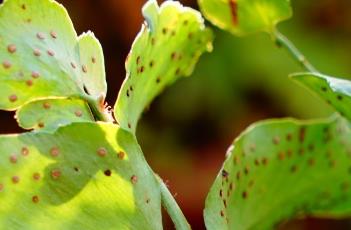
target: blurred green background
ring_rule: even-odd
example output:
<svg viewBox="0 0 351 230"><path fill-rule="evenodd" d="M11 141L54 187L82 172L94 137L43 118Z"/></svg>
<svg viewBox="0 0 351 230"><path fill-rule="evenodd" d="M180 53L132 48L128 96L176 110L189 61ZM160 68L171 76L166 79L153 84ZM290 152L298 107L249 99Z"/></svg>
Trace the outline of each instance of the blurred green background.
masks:
<svg viewBox="0 0 351 230"><path fill-rule="evenodd" d="M202 213L207 192L222 164L227 148L237 135L253 122L267 118L292 117L303 119L325 117L331 114L332 110L324 103L287 78L290 73L303 71L285 51L277 48L268 35L260 34L239 38L214 28L216 38L213 53L204 55L191 78L183 78L157 98L143 117L138 129L138 136L147 158L153 169L165 179L194 229L204 229ZM279 29L294 42L307 57L321 72L339 77L351 77L351 0L292 0L294 11L294 18L280 24ZM68 10L78 32L92 30L100 40L104 49L109 87L108 102L112 106L125 75L124 60L142 23L141 8L146 0L59 0ZM305 220L294 221L283 225L280 229L351 229L351 222L347 220L320 220L309 218ZM21 132L13 118L13 113L0 112L1 133ZM196 0L183 0L182 4L197 8ZM173 229L169 219L165 218L166 229Z"/></svg>

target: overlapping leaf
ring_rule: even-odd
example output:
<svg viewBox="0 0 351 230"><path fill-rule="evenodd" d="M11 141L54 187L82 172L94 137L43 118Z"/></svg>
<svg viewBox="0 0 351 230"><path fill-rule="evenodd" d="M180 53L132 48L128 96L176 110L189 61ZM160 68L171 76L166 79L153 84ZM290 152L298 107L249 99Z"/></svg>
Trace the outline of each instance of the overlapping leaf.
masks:
<svg viewBox="0 0 351 230"><path fill-rule="evenodd" d="M0 109L9 110L15 110L24 104L36 100L54 96L63 97L89 98L97 103L104 100L106 93L106 87L103 56L100 45L92 33L85 34L78 38L71 21L64 7L52 0L8 0L1 5L0 12L0 85L1 89L0 96ZM62 110L67 109L62 103Z"/></svg>
<svg viewBox="0 0 351 230"><path fill-rule="evenodd" d="M79 99L53 98L48 99L37 100L24 105L16 112L16 118L18 122L19 126L25 129L38 129L50 131L54 131L58 127L63 126L69 124L73 122L81 122L92 121L95 119L91 113L90 109L84 101Z"/></svg>
<svg viewBox="0 0 351 230"><path fill-rule="evenodd" d="M206 200L205 218L207 229L271 229L281 222L297 215L321 215L331 217L351 216L351 181L350 177L351 161L351 149L349 123L340 119L317 122L299 122L291 119L281 120L264 122L251 127L238 138L228 152L227 158L221 171L217 177Z"/></svg>
<svg viewBox="0 0 351 230"><path fill-rule="evenodd" d="M211 32L205 28L203 20L198 12L189 8L181 6L178 2L167 1L159 7L155 0L151 0L143 7L143 13L147 23L142 29L134 43L126 64L127 77L120 91L115 107L115 116L121 127L135 132L137 123L143 111L160 92L168 85L172 83L180 77L190 75L200 55L205 51L211 49Z"/></svg>
<svg viewBox="0 0 351 230"><path fill-rule="evenodd" d="M312 91L325 101L336 109L340 114L344 116L351 121L351 82L348 80L331 77L320 74L314 73L301 73L299 74L295 74L291 76L293 80L298 82L306 87Z"/></svg>
<svg viewBox="0 0 351 230"><path fill-rule="evenodd" d="M160 205L160 190L157 181L144 159L141 151L133 135L112 124L77 123L59 129L53 135L39 132L19 135L0 136L0 166L1 170L0 179L0 229L22 229L87 229L162 229Z"/></svg>
<svg viewBox="0 0 351 230"><path fill-rule="evenodd" d="M260 31L264 31L272 34L277 23L290 17L291 17L292 13L290 5L290 0L198 0L201 9L206 18L211 21L215 25L236 35L243 35Z"/></svg>

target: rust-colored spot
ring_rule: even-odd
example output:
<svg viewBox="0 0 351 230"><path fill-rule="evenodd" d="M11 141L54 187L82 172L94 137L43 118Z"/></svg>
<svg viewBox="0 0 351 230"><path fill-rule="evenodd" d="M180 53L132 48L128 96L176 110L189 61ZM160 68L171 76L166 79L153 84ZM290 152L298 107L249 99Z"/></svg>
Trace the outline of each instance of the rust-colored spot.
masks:
<svg viewBox="0 0 351 230"><path fill-rule="evenodd" d="M51 171L51 175L52 179L56 180L59 179L60 175L61 177L61 171L59 169L55 169Z"/></svg>
<svg viewBox="0 0 351 230"><path fill-rule="evenodd" d="M27 86L32 86L33 85L33 81L31 80L27 80L26 83Z"/></svg>
<svg viewBox="0 0 351 230"><path fill-rule="evenodd" d="M11 44L9 45L8 45L7 49L9 53L15 53L17 49L15 44Z"/></svg>
<svg viewBox="0 0 351 230"><path fill-rule="evenodd" d="M56 39L57 37L57 33L55 31L51 31L50 34L52 38Z"/></svg>
<svg viewBox="0 0 351 230"><path fill-rule="evenodd" d="M229 4L232 18L232 22L234 26L237 26L238 24L238 5L237 0L229 0Z"/></svg>
<svg viewBox="0 0 351 230"><path fill-rule="evenodd" d="M38 125L39 128L44 128L45 126L46 125L42 122L39 122Z"/></svg>
<svg viewBox="0 0 351 230"><path fill-rule="evenodd" d="M36 48L36 49L33 50L33 54L38 57L41 56L41 51L40 50Z"/></svg>
<svg viewBox="0 0 351 230"><path fill-rule="evenodd" d="M140 73L143 73L145 69L144 65L143 67L142 65L140 68Z"/></svg>
<svg viewBox="0 0 351 230"><path fill-rule="evenodd" d="M12 182L15 184L19 183L20 181L20 180L19 176L13 176L12 178Z"/></svg>
<svg viewBox="0 0 351 230"><path fill-rule="evenodd" d="M45 39L45 35L41 32L38 32L36 36L37 36L37 38L41 40Z"/></svg>
<svg viewBox="0 0 351 230"><path fill-rule="evenodd" d="M112 174L111 170L107 169L109 170L105 170L104 173L105 176L111 176Z"/></svg>
<svg viewBox="0 0 351 230"><path fill-rule="evenodd" d="M289 132L286 136L286 140L289 141L293 140L292 139L292 134L290 133Z"/></svg>
<svg viewBox="0 0 351 230"><path fill-rule="evenodd" d="M87 73L87 66L86 65L82 65L82 71L85 73Z"/></svg>
<svg viewBox="0 0 351 230"><path fill-rule="evenodd" d="M101 157L105 157L107 155L107 151L106 148L102 147L97 150L97 154Z"/></svg>
<svg viewBox="0 0 351 230"><path fill-rule="evenodd" d="M14 94L9 96L9 101L12 102L16 102L18 98L17 95Z"/></svg>
<svg viewBox="0 0 351 230"><path fill-rule="evenodd" d="M223 217L225 216L224 211L222 209L220 212L220 216Z"/></svg>
<svg viewBox="0 0 351 230"><path fill-rule="evenodd" d="M40 179L41 177L39 173L37 172L32 175L34 176L32 176L35 181L41 180Z"/></svg>
<svg viewBox="0 0 351 230"><path fill-rule="evenodd" d="M129 97L130 96L129 89L127 89L126 92L126 96Z"/></svg>
<svg viewBox="0 0 351 230"><path fill-rule="evenodd" d="M244 172L247 176L249 174L250 170L249 166L247 165L244 170Z"/></svg>
<svg viewBox="0 0 351 230"><path fill-rule="evenodd" d="M299 141L302 142L305 140L306 131L306 127L301 127L299 130Z"/></svg>
<svg viewBox="0 0 351 230"><path fill-rule="evenodd" d="M161 78L159 77L156 78L156 83L159 84L161 80Z"/></svg>
<svg viewBox="0 0 351 230"><path fill-rule="evenodd" d="M22 10L26 10L26 5L24 4L22 4L21 7Z"/></svg>
<svg viewBox="0 0 351 230"><path fill-rule="evenodd" d="M280 142L280 138L277 136L273 138L273 144L278 145Z"/></svg>
<svg viewBox="0 0 351 230"><path fill-rule="evenodd" d="M239 170L236 174L237 181L238 180L240 180L241 174L241 172Z"/></svg>
<svg viewBox="0 0 351 230"><path fill-rule="evenodd" d="M10 162L14 164L17 163L18 158L17 157L15 154L11 155L9 158Z"/></svg>
<svg viewBox="0 0 351 230"><path fill-rule="evenodd" d="M36 79L37 78L41 77L40 76L40 73L36 71L32 71L32 72L31 76Z"/></svg>
<svg viewBox="0 0 351 230"><path fill-rule="evenodd" d="M139 56L138 55L136 61L137 65L139 65L141 61L141 57Z"/></svg>
<svg viewBox="0 0 351 230"><path fill-rule="evenodd" d="M293 153L291 149L288 149L287 154L288 158L290 158L291 157Z"/></svg>
<svg viewBox="0 0 351 230"><path fill-rule="evenodd" d="M128 128L131 129L132 128L130 123L128 123Z"/></svg>
<svg viewBox="0 0 351 230"><path fill-rule="evenodd" d="M251 188L254 184L254 180L250 180L248 184L249 185L247 186Z"/></svg>
<svg viewBox="0 0 351 230"><path fill-rule="evenodd" d="M54 56L55 54L56 53L52 50L47 50L47 54L50 56Z"/></svg>
<svg viewBox="0 0 351 230"><path fill-rule="evenodd" d="M227 203L226 199L223 199L223 204L226 209L227 207Z"/></svg>
<svg viewBox="0 0 351 230"><path fill-rule="evenodd" d="M34 203L38 203L39 201L39 196L36 195L32 197L32 202Z"/></svg>
<svg viewBox="0 0 351 230"><path fill-rule="evenodd" d="M135 175L134 174L131 178L131 180L132 184L136 184L138 181L138 177Z"/></svg>
<svg viewBox="0 0 351 230"><path fill-rule="evenodd" d="M48 102L44 102L43 104L43 108L46 109L50 109L51 107L50 103Z"/></svg>
<svg viewBox="0 0 351 230"><path fill-rule="evenodd" d="M177 53L175 52L174 51L171 55L171 59L173 60L177 59Z"/></svg>
<svg viewBox="0 0 351 230"><path fill-rule="evenodd" d="M81 110L77 110L76 109L75 114L77 117L82 117L83 113Z"/></svg>
<svg viewBox="0 0 351 230"><path fill-rule="evenodd" d="M148 204L150 203L150 198L146 198L145 202Z"/></svg>
<svg viewBox="0 0 351 230"><path fill-rule="evenodd" d="M21 154L24 156L28 156L29 154L29 149L27 147L23 147L21 150Z"/></svg>
<svg viewBox="0 0 351 230"><path fill-rule="evenodd" d="M163 28L162 31L163 34L166 35L168 31L168 29L167 28Z"/></svg>
<svg viewBox="0 0 351 230"><path fill-rule="evenodd" d="M56 146L54 148L53 146L50 150L50 154L52 157L56 157L59 156L60 152L59 148Z"/></svg>
<svg viewBox="0 0 351 230"><path fill-rule="evenodd" d="M257 157L254 161L254 164L257 166L261 165L260 164L259 158L258 160Z"/></svg>
<svg viewBox="0 0 351 230"><path fill-rule="evenodd" d="M94 57L92 57L91 60L94 65L96 62L96 58Z"/></svg>
<svg viewBox="0 0 351 230"><path fill-rule="evenodd" d="M262 163L263 165L267 165L268 163L268 159L266 158L262 158Z"/></svg>
<svg viewBox="0 0 351 230"><path fill-rule="evenodd" d="M223 191L224 190L220 189L219 194L219 195L222 199L223 195Z"/></svg>
<svg viewBox="0 0 351 230"><path fill-rule="evenodd" d="M244 199L248 198L248 192L247 191L243 191L242 196Z"/></svg>
<svg viewBox="0 0 351 230"><path fill-rule="evenodd" d="M225 178L229 176L229 173L225 170L223 168L222 173L222 177L223 177Z"/></svg>
<svg viewBox="0 0 351 230"><path fill-rule="evenodd" d="M284 160L285 158L285 153L282 151L278 153L278 159L280 160Z"/></svg>
<svg viewBox="0 0 351 230"><path fill-rule="evenodd" d="M6 60L5 61L4 60L2 64L5 69L7 69L11 68L12 65L10 61Z"/></svg>
<svg viewBox="0 0 351 230"><path fill-rule="evenodd" d="M73 62L70 63L72 68L75 69L76 68L76 64Z"/></svg>
<svg viewBox="0 0 351 230"><path fill-rule="evenodd" d="M124 160L125 154L125 153L121 151L121 153L120 151L117 155L118 158L122 160L123 158Z"/></svg>
<svg viewBox="0 0 351 230"><path fill-rule="evenodd" d="M314 143L313 145L312 143L308 145L308 150L312 152L312 150L313 152L315 148Z"/></svg>

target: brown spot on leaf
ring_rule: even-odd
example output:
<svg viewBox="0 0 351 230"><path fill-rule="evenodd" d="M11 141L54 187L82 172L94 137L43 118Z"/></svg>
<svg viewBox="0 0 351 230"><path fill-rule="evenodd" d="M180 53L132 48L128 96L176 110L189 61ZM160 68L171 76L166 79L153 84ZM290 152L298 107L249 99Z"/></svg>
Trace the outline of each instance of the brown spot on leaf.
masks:
<svg viewBox="0 0 351 230"><path fill-rule="evenodd" d="M56 146L52 148L51 147L50 154L52 157L56 157L59 156L60 152L59 148Z"/></svg>
<svg viewBox="0 0 351 230"><path fill-rule="evenodd" d="M4 60L2 64L5 69L7 69L11 68L12 65L10 61L6 60L5 61Z"/></svg>
<svg viewBox="0 0 351 230"><path fill-rule="evenodd" d="M306 131L306 127L301 127L299 130L299 141L302 142L305 140Z"/></svg>
<svg viewBox="0 0 351 230"><path fill-rule="evenodd" d="M273 144L278 145L280 142L280 138L277 136L273 138Z"/></svg>
<svg viewBox="0 0 351 230"><path fill-rule="evenodd" d="M105 176L111 176L112 174L111 170L107 169L109 170L105 170L104 173Z"/></svg>
<svg viewBox="0 0 351 230"><path fill-rule="evenodd" d="M38 203L39 201L39 197L36 195L32 197L32 202L34 203Z"/></svg>
<svg viewBox="0 0 351 230"><path fill-rule="evenodd" d="M104 148L102 147L97 150L97 154L101 157L105 157L107 154L107 150Z"/></svg>
<svg viewBox="0 0 351 230"><path fill-rule="evenodd" d="M45 126L46 125L42 122L39 122L38 125L39 128L44 128Z"/></svg>
<svg viewBox="0 0 351 230"><path fill-rule="evenodd" d="M248 196L248 192L247 191L243 191L242 196L245 200Z"/></svg>
<svg viewBox="0 0 351 230"><path fill-rule="evenodd" d="M131 178L131 180L132 184L136 184L138 180L138 177L135 175L134 174Z"/></svg>
<svg viewBox="0 0 351 230"><path fill-rule="evenodd" d="M33 50L33 54L38 57L41 56L41 51L40 50L36 48L36 49Z"/></svg>
<svg viewBox="0 0 351 230"><path fill-rule="evenodd" d="M33 81L31 80L27 80L26 83L27 86L32 86L33 85Z"/></svg>
<svg viewBox="0 0 351 230"><path fill-rule="evenodd" d="M54 56L55 54L56 53L52 50L47 50L48 55L50 56Z"/></svg>
<svg viewBox="0 0 351 230"><path fill-rule="evenodd" d="M82 65L82 69L83 73L87 73L87 66L86 65Z"/></svg>
<svg viewBox="0 0 351 230"><path fill-rule="evenodd" d="M76 110L75 112L75 116L78 117L82 117L83 113L81 110Z"/></svg>
<svg viewBox="0 0 351 230"><path fill-rule="evenodd" d="M229 0L229 5L231 13L232 20L232 24L235 26L239 25L238 24L238 5L237 0Z"/></svg>
<svg viewBox="0 0 351 230"><path fill-rule="evenodd" d="M27 147L23 147L21 150L21 154L24 156L28 156L29 154L29 149Z"/></svg>
<svg viewBox="0 0 351 230"><path fill-rule="evenodd" d="M15 94L9 96L9 101L12 102L16 102L18 98Z"/></svg>
<svg viewBox="0 0 351 230"><path fill-rule="evenodd" d="M32 176L35 181L41 180L40 179L41 177L39 173L35 172L37 173L32 174L34 175Z"/></svg>
<svg viewBox="0 0 351 230"><path fill-rule="evenodd" d="M76 64L73 62L70 63L72 68L75 69L76 68Z"/></svg>
<svg viewBox="0 0 351 230"><path fill-rule="evenodd" d="M50 34L52 38L56 39L57 37L57 33L55 31L51 31Z"/></svg>
<svg viewBox="0 0 351 230"><path fill-rule="evenodd" d="M17 157L15 154L11 155L9 158L10 162L14 164L17 163L18 158Z"/></svg>
<svg viewBox="0 0 351 230"><path fill-rule="evenodd" d="M37 38L41 40L45 39L45 35L41 32L38 32L36 36L37 36Z"/></svg>
<svg viewBox="0 0 351 230"><path fill-rule="evenodd" d="M59 169L55 169L51 171L51 175L52 179L56 180L59 179L60 175L61 177L61 171Z"/></svg>
<svg viewBox="0 0 351 230"><path fill-rule="evenodd" d="M19 176L13 176L12 179L11 179L14 184L15 184L19 183L20 179Z"/></svg>
<svg viewBox="0 0 351 230"><path fill-rule="evenodd" d="M46 109L50 109L51 107L50 103L49 102L45 102L44 104L43 102L43 108Z"/></svg>
<svg viewBox="0 0 351 230"><path fill-rule="evenodd" d="M35 79L40 77L40 73L36 71L32 71L32 75L31 73L32 78L36 78Z"/></svg>
<svg viewBox="0 0 351 230"><path fill-rule="evenodd" d="M9 53L15 53L17 49L15 44L11 44L9 45L8 45L7 49Z"/></svg>
<svg viewBox="0 0 351 230"><path fill-rule="evenodd" d="M121 153L120 151L117 155L118 158L122 160L123 158L124 160L125 154L125 153L121 151Z"/></svg>

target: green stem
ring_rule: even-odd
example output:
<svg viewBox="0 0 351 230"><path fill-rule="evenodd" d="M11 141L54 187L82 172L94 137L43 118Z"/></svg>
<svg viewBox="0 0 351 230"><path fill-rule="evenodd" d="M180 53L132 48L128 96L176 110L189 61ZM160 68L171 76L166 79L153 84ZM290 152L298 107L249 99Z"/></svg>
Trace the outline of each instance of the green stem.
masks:
<svg viewBox="0 0 351 230"><path fill-rule="evenodd" d="M276 30L273 34L275 40L277 45L280 47L282 47L286 48L289 52L307 71L316 73L320 71L318 71L316 69L306 58L296 47L290 40L278 31Z"/></svg>
<svg viewBox="0 0 351 230"><path fill-rule="evenodd" d="M161 196L162 206L164 207L171 218L177 230L191 230L191 228L180 208L175 200L173 196L170 192L167 187L162 180L162 179L157 176L156 176L159 182L161 191Z"/></svg>
<svg viewBox="0 0 351 230"><path fill-rule="evenodd" d="M83 96L79 95L79 97L87 102L91 110L94 117L97 121L112 122L114 122L113 118L103 110L99 104L96 100L88 96Z"/></svg>

